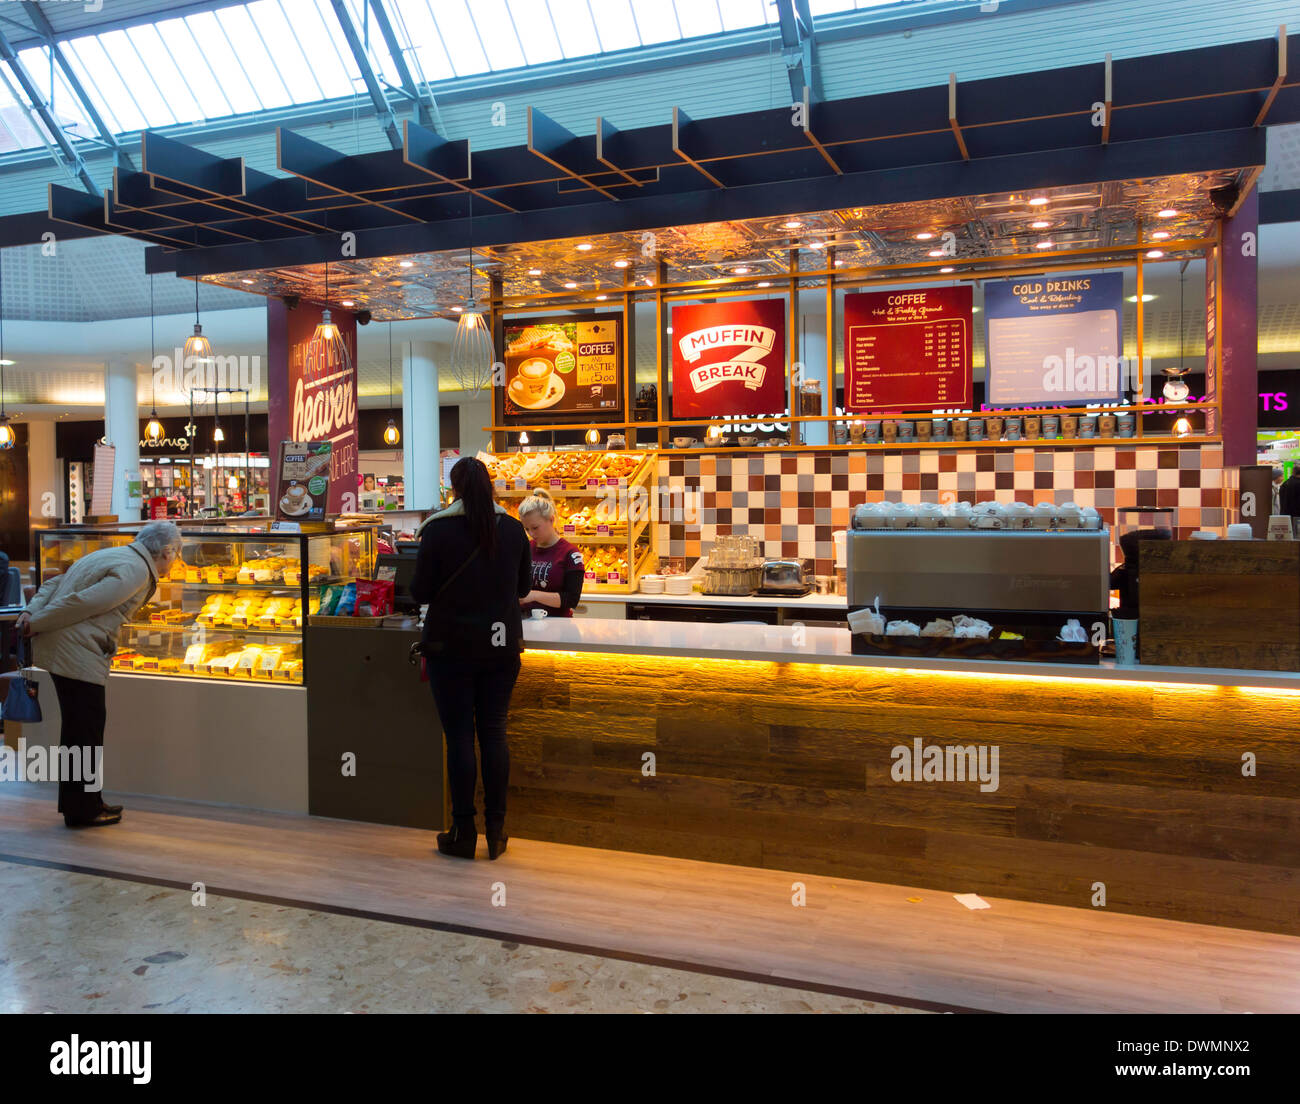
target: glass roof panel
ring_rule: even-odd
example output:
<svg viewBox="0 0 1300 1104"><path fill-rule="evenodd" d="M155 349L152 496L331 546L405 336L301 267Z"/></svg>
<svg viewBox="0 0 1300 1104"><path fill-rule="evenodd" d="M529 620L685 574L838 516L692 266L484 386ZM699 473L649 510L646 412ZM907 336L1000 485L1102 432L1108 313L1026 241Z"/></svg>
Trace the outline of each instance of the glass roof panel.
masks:
<svg viewBox="0 0 1300 1104"><path fill-rule="evenodd" d="M143 114L123 82L115 65L106 54L97 37L92 36L67 41L63 46L80 61L89 78L88 86L96 89L108 109L118 131L146 129L147 122Z"/></svg>
<svg viewBox="0 0 1300 1104"><path fill-rule="evenodd" d="M372 68L381 80L394 87L401 87L400 78L389 54L383 34L374 14L373 7L369 0L347 0L347 5L351 13L354 26L366 52ZM402 38L395 25L394 30L400 45ZM392 14L389 10L389 23L397 23Z"/></svg>
<svg viewBox="0 0 1300 1104"><path fill-rule="evenodd" d="M814 20L821 15L827 15L855 9L855 0L810 0L809 9ZM898 0L856 0L856 7L874 7L889 3L896 3Z"/></svg>
<svg viewBox="0 0 1300 1104"><path fill-rule="evenodd" d="M475 24L463 0L439 0L430 7L456 75L461 76L489 71L490 67L479 38Z"/></svg>
<svg viewBox="0 0 1300 1104"><path fill-rule="evenodd" d="M569 58L592 55L600 52L600 44L587 0L547 0L549 12L559 35L561 48L565 57Z"/></svg>
<svg viewBox="0 0 1300 1104"><path fill-rule="evenodd" d="M657 0L632 0L633 11L641 43L645 45L679 40L682 36L676 17L673 4Z"/></svg>
<svg viewBox="0 0 1300 1104"><path fill-rule="evenodd" d="M191 91L200 110L200 118L207 119L227 116L234 112L233 106L224 95L186 23L183 19L170 19L154 25L187 88Z"/></svg>
<svg viewBox="0 0 1300 1104"><path fill-rule="evenodd" d="M291 18L292 29L316 80L323 89L327 98L337 98L355 95L358 89L359 72L356 68L355 60L342 38L333 9L323 0L314 4L306 3L302 0L292 0L286 12Z"/></svg>
<svg viewBox="0 0 1300 1104"><path fill-rule="evenodd" d="M324 93L299 45L297 38L280 4L275 0L259 0L248 6L248 13L257 29L261 39L273 56L274 63L293 103L300 104L312 102L324 98Z"/></svg>
<svg viewBox="0 0 1300 1104"><path fill-rule="evenodd" d="M390 1L389 10L394 22L403 24L412 45L417 79L432 81L450 79L455 75L429 7L424 0L399 0L396 4Z"/></svg>
<svg viewBox="0 0 1300 1104"><path fill-rule="evenodd" d="M504 0L469 0L469 5L477 30L479 39L483 46L491 69L497 70L521 67L525 64L525 57L509 10Z"/></svg>
<svg viewBox="0 0 1300 1104"><path fill-rule="evenodd" d="M602 51L614 51L636 47L641 44L628 0L602 0L591 7Z"/></svg>
<svg viewBox="0 0 1300 1104"><path fill-rule="evenodd" d="M526 63L530 65L560 60L564 56L557 35L557 29L551 18L545 0L509 0L509 8L525 55Z"/></svg>
<svg viewBox="0 0 1300 1104"><path fill-rule="evenodd" d="M294 102L250 14L249 6L218 9L215 14L237 55L243 71L251 83L264 108L280 107Z"/></svg>
<svg viewBox="0 0 1300 1104"><path fill-rule="evenodd" d="M755 27L777 21L775 9L767 10L762 0L718 0L725 30L735 30Z"/></svg>
<svg viewBox="0 0 1300 1104"><path fill-rule="evenodd" d="M682 33L686 38L719 33L723 30L720 14L715 0L674 0L677 17Z"/></svg>
<svg viewBox="0 0 1300 1104"><path fill-rule="evenodd" d="M73 138L97 137L96 129L90 122L80 102L71 89L61 68L56 65L51 69L49 49L43 46L23 50L19 52L20 60L44 97L55 118ZM0 92L7 99L7 92Z"/></svg>
<svg viewBox="0 0 1300 1104"><path fill-rule="evenodd" d="M108 105L102 92L95 84L88 70L71 42L63 42L62 47L63 55L76 75L82 87L109 128L116 134L124 129Z"/></svg>
<svg viewBox="0 0 1300 1104"><path fill-rule="evenodd" d="M147 68L153 83L157 86L168 106L179 122L195 122L205 120L206 114L187 82L178 69L168 46L164 41L155 25L142 25L127 29L128 37Z"/></svg>
<svg viewBox="0 0 1300 1104"><path fill-rule="evenodd" d="M184 20L195 40L195 49L200 52L234 112L238 114L259 111L262 106L216 16L209 11L186 16Z"/></svg>
<svg viewBox="0 0 1300 1104"><path fill-rule="evenodd" d="M125 31L117 30L97 36L98 42L115 68L129 95L150 127L171 125L179 121L157 86L153 81L148 70Z"/></svg>

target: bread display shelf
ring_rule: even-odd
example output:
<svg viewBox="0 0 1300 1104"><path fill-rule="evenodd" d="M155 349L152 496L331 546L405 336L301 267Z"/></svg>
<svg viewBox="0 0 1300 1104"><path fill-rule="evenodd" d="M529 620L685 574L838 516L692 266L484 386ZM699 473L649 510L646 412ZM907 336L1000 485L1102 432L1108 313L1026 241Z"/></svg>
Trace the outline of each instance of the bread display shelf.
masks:
<svg viewBox="0 0 1300 1104"><path fill-rule="evenodd" d="M266 635L288 635L296 637L301 636L301 627L275 627L197 624L192 622L172 625L149 623L127 623L124 628L139 633L188 633L201 631L209 634L228 633ZM344 620L353 621L353 617Z"/></svg>

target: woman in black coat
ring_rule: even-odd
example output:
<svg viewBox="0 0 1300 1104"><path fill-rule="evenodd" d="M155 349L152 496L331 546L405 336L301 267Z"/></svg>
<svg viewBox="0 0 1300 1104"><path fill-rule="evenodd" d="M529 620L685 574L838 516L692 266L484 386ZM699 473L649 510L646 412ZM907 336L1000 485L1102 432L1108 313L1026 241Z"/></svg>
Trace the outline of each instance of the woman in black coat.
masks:
<svg viewBox="0 0 1300 1104"><path fill-rule="evenodd" d="M490 476L481 461L466 457L457 462L450 471L453 505L428 518L421 529L417 566L410 590L416 601L428 604L422 640L433 696L445 734L453 826L437 837L439 852L472 860L477 842L475 798L475 732L483 771L486 836L491 860L506 850L505 822L509 767L505 717L520 668L523 629L518 600L531 590L531 558L528 539L521 524L495 503Z"/></svg>

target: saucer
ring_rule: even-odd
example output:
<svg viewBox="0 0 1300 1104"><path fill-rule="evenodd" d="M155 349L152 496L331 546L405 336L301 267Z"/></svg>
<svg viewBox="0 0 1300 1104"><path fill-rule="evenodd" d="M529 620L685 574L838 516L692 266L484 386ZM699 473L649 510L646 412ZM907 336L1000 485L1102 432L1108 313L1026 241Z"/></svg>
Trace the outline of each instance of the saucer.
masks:
<svg viewBox="0 0 1300 1104"><path fill-rule="evenodd" d="M300 516L310 511L312 507L313 503L310 496L304 496L300 504L298 509L294 509L286 496L281 498L280 503L281 509L287 514L291 516Z"/></svg>
<svg viewBox="0 0 1300 1104"><path fill-rule="evenodd" d="M548 408L558 403L565 393L566 389L563 379L557 373L553 373L549 380L546 392L541 396L535 399L529 399L524 396L523 389L517 377L513 379L507 389L509 397L514 404L522 408L532 410L540 410Z"/></svg>

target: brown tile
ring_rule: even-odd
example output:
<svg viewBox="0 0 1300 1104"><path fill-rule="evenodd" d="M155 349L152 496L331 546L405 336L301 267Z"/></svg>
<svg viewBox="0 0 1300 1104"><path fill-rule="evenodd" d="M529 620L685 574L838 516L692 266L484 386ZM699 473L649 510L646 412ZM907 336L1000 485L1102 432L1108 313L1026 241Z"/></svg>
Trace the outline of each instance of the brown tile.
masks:
<svg viewBox="0 0 1300 1104"><path fill-rule="evenodd" d="M939 487L939 473L920 473L920 489L924 491L926 490L937 491Z"/></svg>
<svg viewBox="0 0 1300 1104"><path fill-rule="evenodd" d="M1077 489L1092 489L1095 485L1095 472L1091 471L1083 471L1077 470L1073 473L1072 486Z"/></svg>
<svg viewBox="0 0 1300 1104"><path fill-rule="evenodd" d="M801 507L796 511L797 521L798 524L813 524L814 520L814 509L810 507Z"/></svg>
<svg viewBox="0 0 1300 1104"><path fill-rule="evenodd" d="M1201 483L1201 473L1199 469L1179 469L1179 488L1192 488L1199 487Z"/></svg>
<svg viewBox="0 0 1300 1104"><path fill-rule="evenodd" d="M956 472L957 468L957 456L953 453L945 452L940 454L939 459L939 468L940 472Z"/></svg>
<svg viewBox="0 0 1300 1104"><path fill-rule="evenodd" d="M902 488L906 491L919 491L921 488L921 477L919 473L902 473Z"/></svg>
<svg viewBox="0 0 1300 1104"><path fill-rule="evenodd" d="M780 471L782 475L793 475L797 473L797 459L793 456L782 456L780 463Z"/></svg>
<svg viewBox="0 0 1300 1104"><path fill-rule="evenodd" d="M818 453L814 459L814 473L829 475L831 471L831 455Z"/></svg>
<svg viewBox="0 0 1300 1104"><path fill-rule="evenodd" d="M1117 451L1115 466L1117 470L1136 469L1136 464L1137 456L1135 452L1130 450Z"/></svg>
<svg viewBox="0 0 1300 1104"><path fill-rule="evenodd" d="M1164 469L1171 468L1175 469L1179 467L1179 450L1175 447L1173 448L1161 448L1158 452L1158 468Z"/></svg>
<svg viewBox="0 0 1300 1104"><path fill-rule="evenodd" d="M817 508L831 508L833 500L833 493L831 490L819 491L813 493L813 505Z"/></svg>
<svg viewBox="0 0 1300 1104"><path fill-rule="evenodd" d="M1095 487L1100 489L1103 488L1115 488L1115 475L1114 471L1095 471Z"/></svg>
<svg viewBox="0 0 1300 1104"><path fill-rule="evenodd" d="M748 476L748 491L765 491L765 486L764 476L760 474L752 474Z"/></svg>
<svg viewBox="0 0 1300 1104"><path fill-rule="evenodd" d="M1159 507L1167 507L1178 508L1178 503L1179 494L1177 489L1161 489L1156 491L1156 505Z"/></svg>

